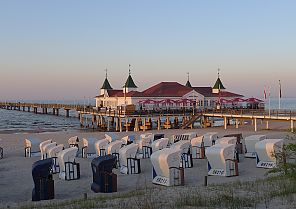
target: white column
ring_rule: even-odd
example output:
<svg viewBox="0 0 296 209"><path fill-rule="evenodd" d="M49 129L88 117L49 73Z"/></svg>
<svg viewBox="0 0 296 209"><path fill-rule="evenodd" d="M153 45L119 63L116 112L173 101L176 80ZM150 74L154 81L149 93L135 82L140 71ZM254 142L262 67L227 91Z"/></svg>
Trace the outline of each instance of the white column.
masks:
<svg viewBox="0 0 296 209"><path fill-rule="evenodd" d="M291 120L291 132L294 132L294 122L295 121Z"/></svg>
<svg viewBox="0 0 296 209"><path fill-rule="evenodd" d="M257 118L254 118L254 122L255 132L257 131Z"/></svg>
<svg viewBox="0 0 296 209"><path fill-rule="evenodd" d="M269 121L267 119L266 124L266 129L269 129Z"/></svg>
<svg viewBox="0 0 296 209"><path fill-rule="evenodd" d="M236 126L237 130L239 125L238 124L239 122L237 118L235 122L236 124Z"/></svg>

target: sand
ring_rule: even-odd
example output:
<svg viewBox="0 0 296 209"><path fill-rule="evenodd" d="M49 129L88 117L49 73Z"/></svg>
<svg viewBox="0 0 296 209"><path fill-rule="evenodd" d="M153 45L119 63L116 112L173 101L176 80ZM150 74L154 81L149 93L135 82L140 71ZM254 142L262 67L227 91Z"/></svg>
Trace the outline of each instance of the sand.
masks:
<svg viewBox="0 0 296 209"><path fill-rule="evenodd" d="M59 144L62 143L68 148L67 140L72 136L76 135L80 138L85 137L95 137L99 139L104 138L104 132L91 132L79 131L77 132L64 132L42 133L0 134L0 145L4 150L4 158L0 160L0 203L3 205L31 202L33 183L31 172L32 164L36 161L41 157L24 158L24 140L26 137L33 136L43 140L52 139ZM84 193L93 194L90 188L92 182L91 159L87 159L77 158L81 168L81 178L78 180L70 181L60 180L57 173L54 176L55 190L55 198L60 200L65 199L77 198L82 197ZM254 132L254 127L250 125L241 126L237 129L230 125L226 131L221 127L201 129L174 130L148 131L154 133L164 133L166 137L170 138L174 134L179 134L193 131L200 135L209 132L218 132L219 138L226 134L237 133L242 133L244 137L254 134L265 134L269 138L284 138L288 135L292 135L287 131L283 130L263 130L264 124L258 126L259 131ZM145 186L161 187L162 186L152 184L152 167L149 159L141 159L141 174L125 175L119 173L118 169L113 170L118 176L118 191L126 191L133 190L140 187ZM247 181L265 177L267 169L256 168L255 159L244 158L241 154L239 166L239 176L235 177L230 177L208 176L208 184L215 184L236 181ZM206 160L194 160L194 167L185 169L185 186L202 185L207 174L207 164ZM132 134L137 137L144 132L122 132L117 134L121 137ZM282 128L287 124L279 124L278 127Z"/></svg>

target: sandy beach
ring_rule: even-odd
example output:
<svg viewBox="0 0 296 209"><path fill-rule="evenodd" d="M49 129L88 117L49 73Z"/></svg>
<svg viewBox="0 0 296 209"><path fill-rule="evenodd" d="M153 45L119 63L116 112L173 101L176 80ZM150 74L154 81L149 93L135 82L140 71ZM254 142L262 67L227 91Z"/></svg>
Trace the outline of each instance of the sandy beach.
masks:
<svg viewBox="0 0 296 209"><path fill-rule="evenodd" d="M31 202L33 183L31 172L31 168L33 163L41 158L39 157L24 158L24 139L30 136L36 137L42 140L51 139L59 144L63 144L68 147L67 140L72 136L76 135L80 138L87 137L95 137L99 139L104 139L104 132L93 132L80 131L76 132L31 133L5 134L0 134L0 145L4 150L4 158L0 160L0 201L1 205L13 205ZM60 180L57 174L54 175L55 193L55 199L60 200L76 198L81 198L85 192L90 196L93 195L99 195L92 192L90 188L92 181L91 162L91 158L84 159L78 157L76 161L80 163L81 178L78 180L70 181ZM146 131L154 133L164 133L166 137L170 138L174 134L179 134L189 132L195 132L199 135L209 132L218 132L219 138L227 134L242 133L244 137L255 134L265 134L269 138L286 138L286 135L293 135L284 129L278 130L263 130L265 124L262 124L257 132L254 133L253 126L249 125L240 126L238 129L230 125L226 131L221 127L201 129ZM141 159L141 174L126 175L120 174L118 169L112 169L118 176L118 192L122 192L134 190L145 186L152 187L163 187L161 186L152 184L152 167L150 159ZM255 159L244 158L241 154L239 166L239 176L235 177L227 177L209 176L208 180L208 184L215 184L238 181L247 181L264 178L267 170L265 169L256 168ZM194 167L185 169L185 186L202 185L207 174L207 168L206 160L194 160ZM117 134L121 137L125 136L129 134L139 137L143 132L122 132ZM281 129L285 124L276 123L270 125L274 129L276 124Z"/></svg>

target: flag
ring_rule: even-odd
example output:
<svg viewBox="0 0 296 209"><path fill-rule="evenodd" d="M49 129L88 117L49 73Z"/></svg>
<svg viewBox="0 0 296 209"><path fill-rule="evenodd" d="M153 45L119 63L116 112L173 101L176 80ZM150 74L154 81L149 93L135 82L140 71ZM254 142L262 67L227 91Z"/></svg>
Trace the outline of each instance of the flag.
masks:
<svg viewBox="0 0 296 209"><path fill-rule="evenodd" d="M281 83L279 79L279 98L283 97L282 96Z"/></svg>
<svg viewBox="0 0 296 209"><path fill-rule="evenodd" d="M264 100L266 100L267 96L266 92L266 88L264 86Z"/></svg>

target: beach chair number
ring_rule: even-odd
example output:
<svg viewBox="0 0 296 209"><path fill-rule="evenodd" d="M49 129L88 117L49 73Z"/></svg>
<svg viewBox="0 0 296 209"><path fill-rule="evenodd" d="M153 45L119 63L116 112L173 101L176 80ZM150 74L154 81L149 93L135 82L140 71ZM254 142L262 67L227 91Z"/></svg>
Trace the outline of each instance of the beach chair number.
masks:
<svg viewBox="0 0 296 209"><path fill-rule="evenodd" d="M216 175L223 175L224 174L224 170L213 170L213 174Z"/></svg>
<svg viewBox="0 0 296 209"><path fill-rule="evenodd" d="M271 162L260 162L259 165L261 167L269 168L273 168L275 165L275 163Z"/></svg>
<svg viewBox="0 0 296 209"><path fill-rule="evenodd" d="M166 185L168 181L168 179L167 178L157 177L155 181L155 182L159 184Z"/></svg>

